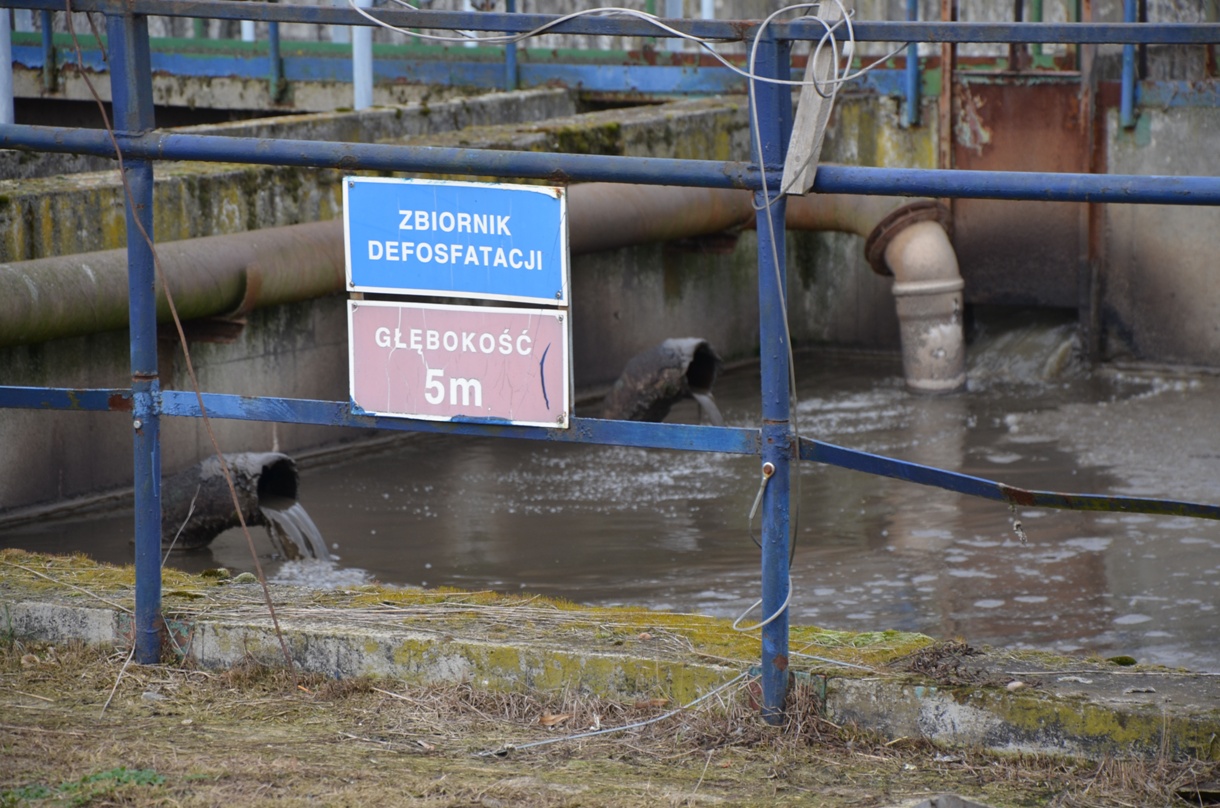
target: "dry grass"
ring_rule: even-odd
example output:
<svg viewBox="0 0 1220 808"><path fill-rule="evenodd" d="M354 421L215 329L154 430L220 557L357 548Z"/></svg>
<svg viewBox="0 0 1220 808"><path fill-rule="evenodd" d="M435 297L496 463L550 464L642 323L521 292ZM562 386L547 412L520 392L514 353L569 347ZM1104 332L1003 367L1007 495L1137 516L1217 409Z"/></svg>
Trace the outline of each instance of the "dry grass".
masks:
<svg viewBox="0 0 1220 808"><path fill-rule="evenodd" d="M884 744L869 734L822 720L815 693L797 690L786 725L772 728L758 720L750 684L724 691L696 708L626 732L524 749L532 741L557 738L595 726L620 726L664 714L675 705L615 703L574 690L557 694L487 692L467 685L416 687L389 680L332 680L304 674L295 688L287 672L247 663L219 673L164 666L128 668L107 711L101 712L127 654L76 646L60 648L0 640L0 805L375 805L411 803L426 806L788 804L878 806L949 791L992 805L1127 806L1209 804L1176 796L1220 776L1216 766L1195 761L1106 761L1094 763L1037 757L1001 757L971 752L944 753L918 740Z"/></svg>

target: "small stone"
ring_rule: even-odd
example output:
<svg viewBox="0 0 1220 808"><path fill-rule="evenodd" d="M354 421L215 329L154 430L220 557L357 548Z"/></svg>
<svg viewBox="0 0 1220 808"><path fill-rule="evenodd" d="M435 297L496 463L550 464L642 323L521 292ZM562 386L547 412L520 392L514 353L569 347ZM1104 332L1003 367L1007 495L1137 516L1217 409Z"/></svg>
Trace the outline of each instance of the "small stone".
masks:
<svg viewBox="0 0 1220 808"><path fill-rule="evenodd" d="M1018 680L1014 680L1006 685L1007 690L1011 692L1015 692L1028 687L1027 683Z"/></svg>
<svg viewBox="0 0 1220 808"><path fill-rule="evenodd" d="M258 580L254 574L249 572L243 572L233 578L233 583L238 584L243 584L256 583Z"/></svg>

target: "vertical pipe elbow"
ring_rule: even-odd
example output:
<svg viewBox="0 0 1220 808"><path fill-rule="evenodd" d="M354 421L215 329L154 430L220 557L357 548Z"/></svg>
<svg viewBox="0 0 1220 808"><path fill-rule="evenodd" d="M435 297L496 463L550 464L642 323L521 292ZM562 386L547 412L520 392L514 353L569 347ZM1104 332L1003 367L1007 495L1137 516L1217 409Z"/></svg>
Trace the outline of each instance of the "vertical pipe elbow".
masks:
<svg viewBox="0 0 1220 808"><path fill-rule="evenodd" d="M954 392L964 387L966 381L962 310L962 280L956 256L945 229L938 220L915 221L893 234L884 250L884 261L894 277L893 289L899 322L906 384L914 392L935 394Z"/></svg>

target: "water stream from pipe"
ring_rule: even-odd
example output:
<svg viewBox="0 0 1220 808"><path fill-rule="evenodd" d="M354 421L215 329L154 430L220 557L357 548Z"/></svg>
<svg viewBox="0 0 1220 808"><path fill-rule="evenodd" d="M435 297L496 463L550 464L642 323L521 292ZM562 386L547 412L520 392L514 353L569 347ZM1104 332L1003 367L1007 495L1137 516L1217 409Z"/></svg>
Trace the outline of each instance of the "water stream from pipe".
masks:
<svg viewBox="0 0 1220 808"><path fill-rule="evenodd" d="M692 391L691 396L698 405L703 417L707 423L716 426L725 426L724 418L717 405L715 400L710 392L696 392Z"/></svg>
<svg viewBox="0 0 1220 808"><path fill-rule="evenodd" d="M267 521L267 526L273 540L287 559L297 561L311 558L324 562L330 560L330 554L320 531L299 501L285 497L261 496L259 502L259 509Z"/></svg>

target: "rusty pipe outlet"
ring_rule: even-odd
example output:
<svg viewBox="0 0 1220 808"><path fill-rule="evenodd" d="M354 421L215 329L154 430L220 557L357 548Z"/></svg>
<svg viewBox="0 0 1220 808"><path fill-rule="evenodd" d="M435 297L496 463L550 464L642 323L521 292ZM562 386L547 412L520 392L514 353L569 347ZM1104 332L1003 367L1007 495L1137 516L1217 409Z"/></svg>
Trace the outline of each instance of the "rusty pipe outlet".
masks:
<svg viewBox="0 0 1220 808"><path fill-rule="evenodd" d="M713 425L723 425L724 421L712 396L712 389L722 362L709 343L701 338L671 338L629 360L622 374L604 399L600 418L659 422L665 418L674 404L685 398L693 398L698 403L703 414Z"/></svg>
<svg viewBox="0 0 1220 808"><path fill-rule="evenodd" d="M225 454L224 458L231 477L242 517L247 526L263 525L282 554L289 559L310 558L329 559L329 553L316 527L297 501L299 479L295 461L289 456L274 452ZM218 456L211 456L200 463L164 480L162 484L162 545L179 550L205 548L218 534L242 524Z"/></svg>

